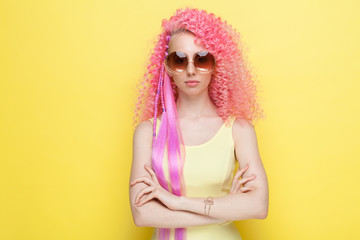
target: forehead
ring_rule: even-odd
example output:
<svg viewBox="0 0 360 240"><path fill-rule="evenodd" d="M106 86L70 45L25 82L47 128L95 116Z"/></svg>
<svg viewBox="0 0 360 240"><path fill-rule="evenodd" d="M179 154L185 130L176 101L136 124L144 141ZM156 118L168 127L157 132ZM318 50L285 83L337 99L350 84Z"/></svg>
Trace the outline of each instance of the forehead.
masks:
<svg viewBox="0 0 360 240"><path fill-rule="evenodd" d="M173 35L172 36L169 43L169 47L168 52L175 51L175 50L180 51L187 52L185 53L191 54L195 53L201 50L207 50L199 45L195 44L195 35L189 32L185 31L186 32L180 32Z"/></svg>

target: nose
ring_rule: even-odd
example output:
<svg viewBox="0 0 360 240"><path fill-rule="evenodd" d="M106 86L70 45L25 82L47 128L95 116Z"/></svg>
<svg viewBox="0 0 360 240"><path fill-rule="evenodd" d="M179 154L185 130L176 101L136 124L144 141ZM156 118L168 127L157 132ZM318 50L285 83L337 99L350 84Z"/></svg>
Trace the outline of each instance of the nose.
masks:
<svg viewBox="0 0 360 240"><path fill-rule="evenodd" d="M187 70L187 75L188 75L190 76L195 74L196 73L196 69L194 65L194 62L193 61L189 61L187 65L186 72Z"/></svg>

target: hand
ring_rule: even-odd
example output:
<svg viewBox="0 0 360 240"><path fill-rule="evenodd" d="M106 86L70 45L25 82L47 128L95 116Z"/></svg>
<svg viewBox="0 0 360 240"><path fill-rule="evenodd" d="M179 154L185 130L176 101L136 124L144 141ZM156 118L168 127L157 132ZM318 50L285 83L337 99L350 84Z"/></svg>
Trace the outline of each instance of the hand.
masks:
<svg viewBox="0 0 360 240"><path fill-rule="evenodd" d="M242 185L249 181L254 180L256 176L255 175L246 177L245 178L241 178L241 180L238 180L240 176L242 176L245 171L248 170L248 165L245 166L245 167L241 169L239 168L234 177L232 184L232 186L229 193L235 193L240 192L238 191L245 192L255 190L255 188L254 187L248 188L250 187L241 187L241 185Z"/></svg>
<svg viewBox="0 0 360 240"><path fill-rule="evenodd" d="M138 193L134 204L135 204L139 207L141 206L152 199L156 198L160 200L165 206L172 210L177 210L177 208L179 201L179 197L169 192L161 186L154 171L147 165L145 164L145 168L149 173L151 175L151 179L148 177L140 177L131 182L131 186L132 186L137 183L143 182L147 184L148 186L143 189ZM148 193L147 196L143 194Z"/></svg>

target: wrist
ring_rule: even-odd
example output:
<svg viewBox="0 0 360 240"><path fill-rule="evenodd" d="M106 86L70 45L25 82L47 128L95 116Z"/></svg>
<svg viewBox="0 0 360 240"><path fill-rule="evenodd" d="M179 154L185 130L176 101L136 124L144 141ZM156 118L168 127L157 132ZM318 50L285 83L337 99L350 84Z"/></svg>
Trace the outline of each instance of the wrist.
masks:
<svg viewBox="0 0 360 240"><path fill-rule="evenodd" d="M186 197L182 196L178 196L178 201L176 202L178 202L177 206L177 210L184 210L184 203L186 199Z"/></svg>

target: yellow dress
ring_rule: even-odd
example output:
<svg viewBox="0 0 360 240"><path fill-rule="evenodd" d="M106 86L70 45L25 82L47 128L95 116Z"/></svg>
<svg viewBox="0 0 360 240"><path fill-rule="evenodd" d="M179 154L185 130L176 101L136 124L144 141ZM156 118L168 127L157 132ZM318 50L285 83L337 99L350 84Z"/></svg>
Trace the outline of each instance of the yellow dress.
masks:
<svg viewBox="0 0 360 240"><path fill-rule="evenodd" d="M232 136L232 126L235 118L230 116L230 126L223 125L211 139L203 144L191 146L185 146L186 157L183 171L186 190L186 197L202 197L207 198L208 196L217 197L227 195L230 189L235 172L235 168L236 160L234 150L234 144ZM195 227L187 227L186 234L186 240L240 240L242 239L233 221L228 221L221 224L212 224ZM164 154L163 169L168 169L168 165L165 150ZM170 183L169 172L164 170L164 174L169 184ZM155 227L151 240L156 240L157 230ZM175 230L171 228L170 240L174 240L174 234ZM158 132L161 120L157 119L156 131ZM153 118L149 120L153 123Z"/></svg>

